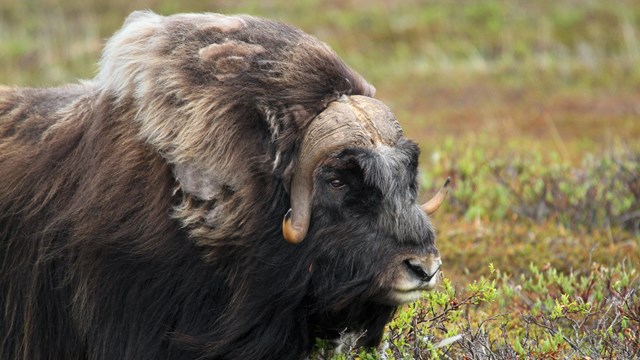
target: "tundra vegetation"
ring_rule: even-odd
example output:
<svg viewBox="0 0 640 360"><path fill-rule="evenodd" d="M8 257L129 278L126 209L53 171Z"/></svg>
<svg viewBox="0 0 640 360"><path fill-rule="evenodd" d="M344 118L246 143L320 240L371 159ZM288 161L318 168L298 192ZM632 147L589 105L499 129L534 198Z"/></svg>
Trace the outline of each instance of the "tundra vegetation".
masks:
<svg viewBox="0 0 640 360"><path fill-rule="evenodd" d="M389 325L381 348L355 349L346 344L338 355L322 342L313 359L514 358L640 358L640 168L640 3L633 1L470 1L300 1L167 1L42 0L23 2L3 0L0 4L0 84L46 87L93 76L104 39L120 27L128 12L145 7L160 13L209 11L252 14L286 21L327 42L349 64L378 89L376 96L392 107L407 135L421 146L422 195L435 190L447 175L454 181L447 203L434 217L438 235L437 245L443 257L445 278L437 291L424 294L423 300L402 308Z"/></svg>

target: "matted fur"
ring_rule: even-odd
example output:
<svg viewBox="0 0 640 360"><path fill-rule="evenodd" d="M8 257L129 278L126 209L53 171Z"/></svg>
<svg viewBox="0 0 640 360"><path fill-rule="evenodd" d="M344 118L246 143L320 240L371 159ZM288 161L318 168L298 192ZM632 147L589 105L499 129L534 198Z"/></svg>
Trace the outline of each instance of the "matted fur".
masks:
<svg viewBox="0 0 640 360"><path fill-rule="evenodd" d="M403 138L395 149L367 150L351 149L323 165L316 176L322 177L335 164L361 185L340 201L350 207L349 224L323 188L314 189L314 212L308 238L296 247L285 242L280 231L281 218L289 207L288 188L305 127L332 101L348 94L373 96L374 88L348 67L326 45L288 25L247 16L228 17L216 14L191 14L162 17L149 12L135 12L106 44L97 78L80 84L50 89L0 88L0 323L0 359L298 359L309 352L317 336L335 338L345 331L364 332L361 344L376 344L395 307L376 300L392 275L390 263L415 250L436 253L430 221L415 206L418 147Z"/></svg>

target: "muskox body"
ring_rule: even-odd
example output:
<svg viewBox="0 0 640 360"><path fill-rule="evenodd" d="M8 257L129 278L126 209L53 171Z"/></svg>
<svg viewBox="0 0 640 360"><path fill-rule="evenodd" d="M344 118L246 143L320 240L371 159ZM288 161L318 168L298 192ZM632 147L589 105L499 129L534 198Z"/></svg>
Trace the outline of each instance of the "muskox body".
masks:
<svg viewBox="0 0 640 360"><path fill-rule="evenodd" d="M415 203L418 149L389 122L393 133L378 145L346 146L318 159L312 169L309 222L294 245L283 240L283 217L292 205L292 180L301 167L305 132L314 119L336 101L355 105L372 101L373 88L338 59L325 45L290 26L250 17L226 17L214 14L162 17L146 12L131 14L122 30L107 43L97 78L80 84L52 89L0 89L0 359L298 359L310 352L316 337L335 338L345 331L361 334L360 344L373 345L380 341L384 327L398 304L413 300L420 291L433 287L437 254L429 219Z"/></svg>

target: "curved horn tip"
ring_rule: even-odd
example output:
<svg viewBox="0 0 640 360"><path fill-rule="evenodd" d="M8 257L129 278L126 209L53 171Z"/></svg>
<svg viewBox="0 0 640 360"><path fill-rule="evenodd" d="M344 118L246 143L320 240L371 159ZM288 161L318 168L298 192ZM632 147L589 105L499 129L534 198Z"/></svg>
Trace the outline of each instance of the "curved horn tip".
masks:
<svg viewBox="0 0 640 360"><path fill-rule="evenodd" d="M451 179L450 177L447 177L446 181L434 197L430 199L427 203L421 205L422 210L429 216L433 214L441 205L444 201L449 191L448 186L450 185Z"/></svg>
<svg viewBox="0 0 640 360"><path fill-rule="evenodd" d="M282 229L283 235L285 239L288 243L294 244L299 244L304 238L306 234L306 231L302 231L299 229L295 229L295 228L291 221L291 217L292 209L289 209L285 215L283 220Z"/></svg>

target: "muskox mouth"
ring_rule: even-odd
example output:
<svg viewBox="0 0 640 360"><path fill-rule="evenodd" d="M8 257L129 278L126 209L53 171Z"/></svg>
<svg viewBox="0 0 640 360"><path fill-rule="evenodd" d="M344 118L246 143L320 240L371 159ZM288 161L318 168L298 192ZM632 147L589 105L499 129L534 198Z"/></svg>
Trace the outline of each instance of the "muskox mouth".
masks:
<svg viewBox="0 0 640 360"><path fill-rule="evenodd" d="M404 291L406 290L397 290L393 289L387 296L387 303L391 305L398 306L414 302L421 299L423 294L427 290L419 289Z"/></svg>
<svg viewBox="0 0 640 360"><path fill-rule="evenodd" d="M428 263L417 259L408 259L403 261L400 267L400 271L390 289L383 298L383 302L392 305L397 306L416 301L422 298L423 292L435 289L439 278L443 276L441 269L442 263L439 258L429 257Z"/></svg>

